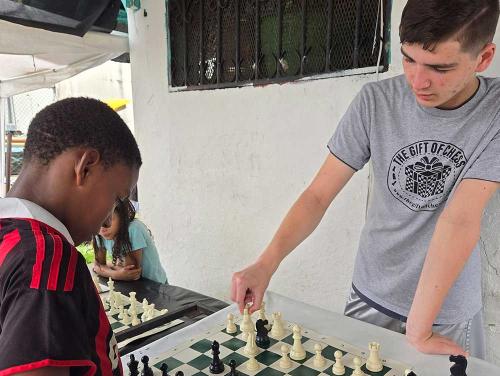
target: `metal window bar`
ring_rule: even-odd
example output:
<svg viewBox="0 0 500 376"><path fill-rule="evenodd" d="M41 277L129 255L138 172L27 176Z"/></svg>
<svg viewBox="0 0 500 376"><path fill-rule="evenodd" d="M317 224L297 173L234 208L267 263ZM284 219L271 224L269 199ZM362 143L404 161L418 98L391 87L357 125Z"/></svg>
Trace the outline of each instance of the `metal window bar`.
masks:
<svg viewBox="0 0 500 376"><path fill-rule="evenodd" d="M306 77L337 73L341 70L375 66L377 59L371 58L382 52L381 64L387 70L387 53L381 44L388 40L389 29L390 0L384 0L383 14L379 13L379 0L345 0L341 2L337 0L299 0L295 15L289 15L294 0L254 0L250 3L238 0L167 0L176 5L167 7L170 13L182 13L169 15L170 20L177 16L183 24L175 30L169 29L169 39L176 38L177 43L170 46L171 59L169 73L172 78L170 86L194 89L221 88L264 83L291 81ZM197 24L200 25L199 46L191 46L199 49L197 66L190 67L190 41L189 37L191 21L188 13L193 2L199 4L199 11L193 13L190 17L199 17ZM248 23L249 15L242 16L243 8L248 12L247 6L252 5L254 30L251 31L254 43L253 56L247 55L249 46L242 45L242 18ZM288 22L287 30L290 30L290 22L301 22L296 29L297 34L287 35L287 42L290 49L290 38L301 38L296 43L299 50L284 50L284 22ZM293 54L298 55L300 59L297 71L291 75L286 75L284 69ZM375 29L380 17L384 20L384 35L361 35ZM251 60L252 75L242 79L242 62ZM230 51L234 48L234 66L224 62L224 51ZM222 12L235 12L229 15L235 23L228 26L226 17L225 25L231 29L226 30L222 20ZM313 35L308 30L312 27L319 27L315 22L322 11L321 26L321 35L314 34L319 29L312 29ZM197 70L199 77L195 86L189 78L189 71ZM205 13L205 7L208 3L216 12L214 18ZM352 31L352 50L344 43L351 37L337 33L346 33ZM367 46L366 41L376 37L378 50L374 52L373 45ZM214 54L205 56L205 48L211 45L215 48ZM308 59L314 45L314 65L308 64ZM267 5L273 1L276 6L276 14L269 14L274 10ZM332 67L332 53L337 53L336 62ZM276 69L270 67L270 57L276 63ZM205 30L212 29L215 33L205 35ZM288 7L286 20L284 20L284 7ZM234 38L227 38L228 33L234 32ZM276 23L274 30L270 25L271 21ZM175 62L183 62L174 69ZM227 46L228 40L235 45ZM307 11L310 2L312 11ZM173 34L177 31L182 33L177 36ZM277 37L274 42L267 39ZM349 60L343 60L350 54ZM342 53L349 54L342 58ZM325 22L324 13L328 16ZM270 30L276 34L270 35ZM234 70L234 75L228 74ZM271 53L268 49L272 45ZM344 45L338 46L341 41Z"/></svg>

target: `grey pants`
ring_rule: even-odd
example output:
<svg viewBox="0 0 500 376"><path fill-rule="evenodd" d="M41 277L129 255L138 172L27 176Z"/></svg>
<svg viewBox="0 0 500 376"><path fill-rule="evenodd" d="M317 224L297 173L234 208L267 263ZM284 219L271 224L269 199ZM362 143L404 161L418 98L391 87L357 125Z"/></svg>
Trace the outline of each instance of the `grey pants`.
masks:
<svg viewBox="0 0 500 376"><path fill-rule="evenodd" d="M461 323L445 325L433 325L433 331L449 338L453 340L472 356L482 359L485 359L485 338L482 313L481 311L472 318ZM350 294L345 306L344 315L388 329L400 333L405 334L406 330L406 323L400 320L391 317L371 307L364 302L352 288Z"/></svg>

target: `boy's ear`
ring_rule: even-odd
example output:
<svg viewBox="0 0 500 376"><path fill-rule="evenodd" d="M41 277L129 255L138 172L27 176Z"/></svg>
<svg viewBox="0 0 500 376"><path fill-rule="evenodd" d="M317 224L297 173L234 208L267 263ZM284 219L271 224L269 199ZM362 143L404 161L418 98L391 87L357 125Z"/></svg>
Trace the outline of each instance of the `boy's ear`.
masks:
<svg viewBox="0 0 500 376"><path fill-rule="evenodd" d="M476 68L476 72L482 72L486 70L488 68L492 61L494 57L496 49L496 45L493 43L488 43L483 49L480 53L479 56L479 63Z"/></svg>
<svg viewBox="0 0 500 376"><path fill-rule="evenodd" d="M95 168L101 161L100 154L97 150L93 149L81 149L76 155L75 167L76 183L78 187L84 184L91 173Z"/></svg>

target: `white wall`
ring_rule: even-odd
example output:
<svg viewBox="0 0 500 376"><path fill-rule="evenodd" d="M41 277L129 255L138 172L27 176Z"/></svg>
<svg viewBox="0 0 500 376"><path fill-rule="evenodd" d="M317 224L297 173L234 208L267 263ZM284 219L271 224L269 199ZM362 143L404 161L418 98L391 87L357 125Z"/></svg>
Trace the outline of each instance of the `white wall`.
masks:
<svg viewBox="0 0 500 376"><path fill-rule="evenodd" d="M355 76L267 86L169 93L165 23L165 6L163 1L143 0L142 5L149 15L145 18L142 11L129 14L129 26L136 133L144 158L139 185L142 216L153 231L171 282L222 299L228 299L231 274L253 261L269 241L287 210L310 181L327 154L326 144L341 116L354 96L364 83L376 79L375 75ZM357 173L329 210L318 230L284 261L271 283L270 289L300 300L336 311L342 311L351 278L353 262L364 214L368 184L368 173L366 169ZM498 210L500 200L497 196L485 217L490 227L484 237L485 246L497 268L486 284L487 293L500 294L498 275L500 268L498 232ZM389 72L381 75L382 79L402 72L397 32L404 1L395 0L393 5L392 24L392 64ZM500 74L500 58L489 74ZM499 322L497 313L491 313L489 320Z"/></svg>

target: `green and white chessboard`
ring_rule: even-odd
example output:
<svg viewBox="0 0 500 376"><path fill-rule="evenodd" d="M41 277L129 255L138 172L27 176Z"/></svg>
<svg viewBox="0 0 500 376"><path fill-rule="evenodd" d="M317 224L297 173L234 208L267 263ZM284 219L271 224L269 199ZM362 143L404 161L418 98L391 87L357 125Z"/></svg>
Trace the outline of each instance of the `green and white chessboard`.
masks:
<svg viewBox="0 0 500 376"><path fill-rule="evenodd" d="M302 328L302 343L306 351L306 358L301 361L292 361L292 367L286 370L280 369L279 364L281 357L281 346L285 344L291 347L293 345L292 330L293 324L287 323L285 327L285 334L278 338L271 338L271 344L267 350L259 349L259 354L255 356L260 366L259 370L253 372L246 370L246 363L249 358L243 351L247 341L243 340L239 324L241 317L236 321L238 331L233 334L226 333L225 325L207 331L202 335L176 347L150 360L155 375L161 375L160 367L162 363L168 364L168 373L173 376L178 371L183 371L185 376L193 376L212 375L209 371L209 366L212 360L212 343L215 339L220 345L220 358L226 367L222 375L227 375L230 371L229 363L231 359L235 360L237 365L236 369L241 376L279 376L283 375L302 376L317 376L332 375L332 366L335 360L334 353L338 350L342 351L345 370L345 376L351 375L354 370L353 360L355 356L361 357L363 363L362 370L366 375L375 376L403 376L405 370L412 367L404 364L383 358L383 344L381 350L383 370L379 372L371 372L366 369L365 364L368 354L368 343L366 351L358 349L335 338L321 335L310 330ZM327 360L326 365L320 369L314 367L313 362L315 353L314 346L318 342L323 348L322 354Z"/></svg>

